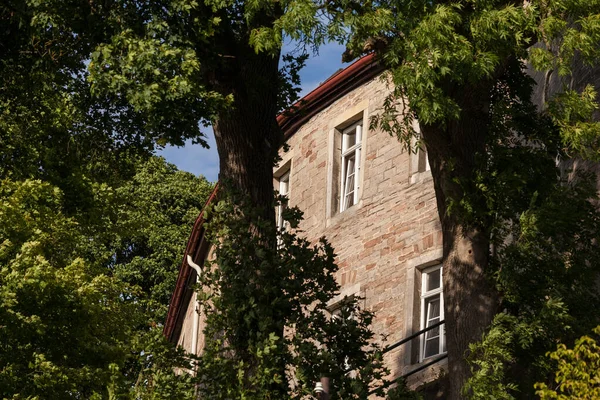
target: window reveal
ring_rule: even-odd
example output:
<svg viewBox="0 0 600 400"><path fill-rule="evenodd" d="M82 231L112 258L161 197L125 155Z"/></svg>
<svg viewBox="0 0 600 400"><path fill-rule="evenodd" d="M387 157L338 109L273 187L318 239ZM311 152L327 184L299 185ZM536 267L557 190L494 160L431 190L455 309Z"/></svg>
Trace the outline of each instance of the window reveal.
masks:
<svg viewBox="0 0 600 400"><path fill-rule="evenodd" d="M417 165L416 172L421 173L425 172L430 170L430 166L428 158L427 149L423 146L417 150Z"/></svg>

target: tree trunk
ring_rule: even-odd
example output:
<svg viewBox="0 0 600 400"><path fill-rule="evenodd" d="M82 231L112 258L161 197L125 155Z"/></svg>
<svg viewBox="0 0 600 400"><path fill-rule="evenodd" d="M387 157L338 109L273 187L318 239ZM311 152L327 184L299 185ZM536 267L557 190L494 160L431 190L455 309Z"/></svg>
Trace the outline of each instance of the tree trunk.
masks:
<svg viewBox="0 0 600 400"><path fill-rule="evenodd" d="M461 399L461 390L465 382L471 375L469 367L465 359L468 354L468 344L481 340L483 334L491 323L496 312L497 296L493 288L486 279L485 272L488 263L489 241L486 234L477 229L468 229L456 224L452 227L443 225L444 251L443 272L447 347L449 363L450 389L447 399Z"/></svg>
<svg viewBox="0 0 600 400"><path fill-rule="evenodd" d="M450 389L446 398L450 400L460 400L462 387L471 374L466 359L469 344L479 340L490 324L497 310L497 293L485 276L489 258L489 232L486 226L486 203L477 196L469 195L476 192L473 181L479 162L484 159L489 117L485 104L489 91L484 87L479 89L462 88L458 93L463 93L459 103L463 111L460 120L447 121L445 125L422 125L421 129L427 148L434 184L439 215L443 233L443 273L446 339L448 355ZM462 207L461 201L469 202L472 210Z"/></svg>
<svg viewBox="0 0 600 400"><path fill-rule="evenodd" d="M219 183L233 196L234 201L250 201L250 206L258 209L257 220L250 220L251 230L249 234L258 236L261 242L272 249L276 249L273 177L273 166L284 137L277 123L279 79L279 54L257 53L242 40L232 50L221 71L215 71L215 81L221 93L232 93L234 100L233 108L220 113L213 125L220 161ZM278 308L261 307L252 320L255 332L240 332L248 341L235 344L237 348L232 349L245 361L247 368L246 374L250 376L254 374L257 360L248 355L248 350L255 345L249 337L269 338L269 334L274 333L279 337L283 337L284 325L282 316L277 314ZM262 288L256 283L254 294L257 304L273 304L280 294L274 287ZM272 382L270 390L274 398L283 397L287 391L287 382L283 378L280 383ZM285 377L286 370L285 359L279 358L277 372L280 377ZM258 263L255 267L259 276L262 268ZM250 297L247 292L238 295ZM263 228L270 225L272 229Z"/></svg>
<svg viewBox="0 0 600 400"><path fill-rule="evenodd" d="M261 207L264 211L261 216L275 224L275 215L273 209L273 171L274 161L282 141L282 135L276 120L278 109L277 99L278 87L278 55L271 55L264 53L257 54L248 45L239 45L235 55L223 70L217 73L218 85L234 95L233 109L220 113L213 125L220 161L220 181L242 194L249 196L254 206Z"/></svg>

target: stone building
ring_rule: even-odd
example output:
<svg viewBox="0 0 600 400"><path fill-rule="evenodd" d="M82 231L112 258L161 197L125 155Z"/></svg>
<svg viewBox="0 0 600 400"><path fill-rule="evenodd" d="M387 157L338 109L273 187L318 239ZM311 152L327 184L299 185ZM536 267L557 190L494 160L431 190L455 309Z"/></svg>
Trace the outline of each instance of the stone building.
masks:
<svg viewBox="0 0 600 400"><path fill-rule="evenodd" d="M325 235L338 253L340 295L331 302L332 313L345 296L358 296L363 307L376 313L372 328L379 337L387 336L386 345L391 345L431 325L439 325L425 334L419 335L385 354L385 362L395 378L409 373L408 384L414 387L431 380L446 366L443 327L443 291L441 279L442 238L431 176L424 151L414 154L405 150L397 139L384 132L369 128L369 118L380 110L390 89L382 77L383 69L367 56L335 74L299 102L300 111L290 116L280 116L279 122L287 138L290 151L280 153L282 160L274 172L276 189L288 196L290 205L297 206L304 212L303 232L311 241ZM187 256L200 265L207 256L210 249L204 238L202 214L196 222L183 261L164 331L168 338L193 353L202 347L202 315L195 312L195 296L190 287L196 276Z"/></svg>

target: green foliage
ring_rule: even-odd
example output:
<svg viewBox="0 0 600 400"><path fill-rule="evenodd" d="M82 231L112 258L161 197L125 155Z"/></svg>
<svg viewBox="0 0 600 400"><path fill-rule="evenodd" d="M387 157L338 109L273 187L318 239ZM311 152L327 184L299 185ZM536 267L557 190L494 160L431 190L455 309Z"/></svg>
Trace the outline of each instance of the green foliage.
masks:
<svg viewBox="0 0 600 400"><path fill-rule="evenodd" d="M503 309L481 341L470 346L471 379L467 383L463 394L470 398L532 398L533 383L544 379L551 369L544 356L559 340L568 342L598 323L597 275L600 270L597 260L599 223L595 187L588 178L562 179L556 161L571 156L597 160L600 125L592 119L598 110L598 94L591 85L576 93L573 87L543 87L573 73L575 65L597 65L600 46L600 3L562 0L520 2L479 0L453 1L418 1L362 2L341 1L332 6L340 20L352 27L347 52L355 56L373 50L390 72L384 77L394 84L394 92L384 101L381 114L373 118L370 124L398 137L404 146L413 147L415 120L420 124L419 146L427 146L445 238L452 237L454 226L468 227L484 233L492 244L491 262L480 265L498 289ZM527 65L545 72L547 80L539 82L549 104L532 105L532 79L528 76ZM463 349L453 358L460 361ZM483 328L473 321L473 329ZM449 310L457 305L446 303Z"/></svg>
<svg viewBox="0 0 600 400"><path fill-rule="evenodd" d="M183 393L177 398L192 398L194 384L188 375L174 375L174 367L189 368L189 360L173 350L162 336L162 328L153 321L162 321L172 291L190 226L212 187L209 183L190 174L180 172L159 157L141 164L136 175L116 188L81 177L80 184L88 189L84 212L75 212L67 199L70 194L42 180L3 180L0 189L0 348L0 393L3 398L61 398L72 395L88 398L105 395L107 390L134 398L170 398L168 390Z"/></svg>
<svg viewBox="0 0 600 400"><path fill-rule="evenodd" d="M368 44L374 41L385 45L375 46L381 59L390 69L389 77L394 82L395 90L384 106L384 114L374 119L374 123L395 134L408 146L413 132L412 118L393 118L394 114L415 113L422 125L444 124L461 118L466 111L462 90L477 93L478 88L493 86L502 75L502 71L515 59L527 60L535 69L565 76L571 74L576 59L590 66L600 59L600 3L595 1L583 3L576 1L531 1L525 5L507 1L472 0L468 1L442 2L421 0L408 2L369 2L359 5L343 1L337 2L339 19L352 27L348 46L351 54L359 54L374 49ZM571 96L569 102L559 99L560 106L548 110L560 128L564 144L579 154L596 157L597 140L600 130L597 124L591 123L588 115L584 122L570 119L568 113L598 107L598 99L592 89L586 89L581 96Z"/></svg>
<svg viewBox="0 0 600 400"><path fill-rule="evenodd" d="M127 184L157 144L182 143L187 137L203 142L199 126L233 105L238 88L230 84L245 61L279 57L284 32L307 46L317 46L327 37L344 38L351 33L349 47L355 54L383 48L381 55L396 89L373 124L396 134L409 147L415 116L422 124L444 129L481 112L487 116L476 141L484 146L466 157L473 165L461 165L462 145L442 161L451 178L437 186L458 185L460 196L447 197L448 215L460 216L463 223L486 227L498 251L492 271L507 307L483 342L473 348L475 377L469 390L475 395L486 396L482 388L508 397L514 375L533 382L550 369L541 356L557 340L568 340L593 323L596 314L584 312L578 304L598 303L590 288L596 276L597 215L589 203L593 191L580 184L568 190L550 179L559 145L590 158L597 157L598 124L588 121L597 108L595 90L589 87L581 94L565 90L547 109L548 118L539 118L529 101L531 85L519 60L529 60L534 67L569 75L574 56L593 63L598 56L600 2L567 0L533 1L523 4L491 0L378 2L246 1L173 1L87 3L48 1L14 1L0 5L2 59L0 65L0 176L2 180L1 269L2 390L9 396L91 397L108 387L112 396L129 395L132 385L151 398L167 396L166 387L189 397L191 380L165 371L186 361L167 356L162 370L140 343L149 330L145 323L162 315L185 233L181 226L190 222L199 205L190 194L182 204L173 193L183 193L188 185L204 192L206 186L155 161ZM369 338L369 314L356 311L358 319L328 319L325 306L338 287L324 271L334 272L333 252L325 242L314 247L284 232L281 239L289 252L276 252L274 227L254 223L260 218L250 210L219 206L235 215L214 232L227 240L217 243L217 260L223 269L207 269L205 284L212 290L204 306L214 310L211 344L200 363L205 390L214 397L302 396L323 373L338 381L338 397L364 397L370 380L381 372L375 353L361 352ZM281 73L279 109L297 97L295 82L302 57L288 59L288 68ZM286 365L297 365L298 384L287 387ZM261 234L236 237L232 232L248 232L247 215ZM345 375L346 356L359 372L357 380ZM83 321L99 328L93 336ZM253 81L250 88L260 88L264 82ZM525 396L530 385L518 386ZM220 383L231 392L214 389ZM515 365L531 366L525 372Z"/></svg>
<svg viewBox="0 0 600 400"><path fill-rule="evenodd" d="M598 160L600 155L600 140L598 134L600 131L600 122L593 120L593 113L597 111L599 107L597 101L598 96L596 91L591 85L587 85L581 93L578 93L573 90L567 90L555 96L551 101L549 105L549 111L557 125L560 127L564 145L570 150L586 159Z"/></svg>
<svg viewBox="0 0 600 400"><path fill-rule="evenodd" d="M101 391L108 378L108 366L113 363L122 363L127 355L127 341L139 319L134 304L126 300L136 295L136 289L108 275L101 264L105 260L86 257L87 237L78 223L61 212L62 192L46 183L30 180L19 182L2 180L0 210L2 223L0 227L0 272L0 322L0 385L2 397L12 397L17 394L25 398L42 395L46 398L61 398L67 393L79 393L86 397Z"/></svg>
<svg viewBox="0 0 600 400"><path fill-rule="evenodd" d="M497 258L493 261L495 280L502 295L504 311L497 315L489 331L479 343L472 344L470 359L473 375L465 387L466 394L473 399L498 398L532 398L533 383L545 379L552 367L545 356L555 345L557 341L571 341L596 325L599 318L600 297L595 284L600 268L597 258L600 227L600 214L596 207L597 196L593 179L583 176L569 184L558 182L535 193L528 208L520 212L520 218L509 222L497 248ZM508 237L509 241L501 242Z"/></svg>
<svg viewBox="0 0 600 400"><path fill-rule="evenodd" d="M182 349L174 347L164 336L161 328L159 328L137 335L131 347L132 354L128 363L119 370L114 365L112 380L107 387L107 393L115 398L137 400L152 400L173 399L190 400L197 399L195 387L195 377L190 373L192 366L193 357L185 353Z"/></svg>
<svg viewBox="0 0 600 400"><path fill-rule="evenodd" d="M534 14L531 7L524 7L508 2L491 2L485 1L445 3L441 2L418 1L395 4L373 4L371 9L363 11L368 14L377 8L379 19L369 30L364 30L364 35L354 34L351 38L349 46L357 50L361 47L366 35L377 35L388 43L381 55L385 64L391 66L390 76L395 86L395 91L384 111L408 113L408 108L398 109L398 102L408 101L411 112L417 113L420 123L429 124L443 123L448 120L459 119L461 110L460 94L450 91L453 86L477 85L496 76L497 70L508 56L523 57L525 49L531 44L531 36L535 26ZM410 139L413 129L411 124L400 119L394 130L403 141ZM381 12L388 7L394 7L394 12Z"/></svg>
<svg viewBox="0 0 600 400"><path fill-rule="evenodd" d="M528 324L521 323L513 316L503 313L497 314L491 328L480 343L475 343L470 345L473 375L468 381L463 390L468 397L474 399L514 399L513 394L518 391L518 386L507 378L506 366L515 363L514 347L520 345L526 348L531 344L531 337L533 333Z"/></svg>
<svg viewBox="0 0 600 400"><path fill-rule="evenodd" d="M232 107L244 107L239 98L250 94L240 94L240 86L248 85L250 92L259 92L262 87L272 85L257 75L257 82L237 82L235 76L246 73L241 66L259 60L263 68L272 60L279 61L284 34L301 42L298 50L286 55L281 60L277 104L272 104L279 110L287 109L297 98L298 69L303 65L307 46L315 47L325 39L326 26L317 16L319 5L310 0L275 1L271 0L229 1L152 0L141 3L127 0L119 7L111 8L104 21L111 29L111 34L96 46L91 56L89 81L95 94L123 102L144 116L146 134L160 143L182 144L187 137L205 144L198 125L213 123Z"/></svg>
<svg viewBox="0 0 600 400"><path fill-rule="evenodd" d="M144 301L153 320L159 323L164 320L188 237L189 231L213 188L203 177L198 178L192 174L178 170L174 165L166 163L162 158L154 157L145 162L141 163L134 176L117 189L115 195L120 205L116 227L120 233L115 238L111 245L114 256L111 263L111 268L116 276L125 282L138 286L145 294Z"/></svg>
<svg viewBox="0 0 600 400"><path fill-rule="evenodd" d="M100 42L108 29L100 23L108 11L104 6L93 6L87 3L48 1L19 1L0 4L0 25L4 33L0 41L3 50L0 65L0 177L15 179L33 178L46 180L62 189L71 206L77 208L89 193L86 187L79 186L81 174L92 173L98 180L111 180L117 175L131 172L132 164L127 161L136 155L148 156L154 145L143 133L145 123L140 115L120 99L92 98L86 78L86 64L94 46Z"/></svg>
<svg viewBox="0 0 600 400"><path fill-rule="evenodd" d="M19 0L0 4L1 55L0 64L0 303L0 397L5 398L152 398L170 398L169 389L179 398L192 398L194 386L188 375L174 375L174 367L189 368L189 360L178 354L162 338L160 322L164 316L192 221L200 210L212 185L202 179L180 172L160 158L151 158L152 149L164 142L163 125L151 119L122 95L92 94L87 69L94 50L120 32L112 22L126 4ZM167 139L180 144L184 138L198 135L197 120L193 121L193 132L181 132ZM187 90L177 77L165 83L176 97ZM187 53L166 54L165 69L185 57Z"/></svg>
<svg viewBox="0 0 600 400"><path fill-rule="evenodd" d="M17 185L36 182L57 195L51 217L44 221L41 232L56 239L37 244L36 229L18 231L9 218L2 219L3 263L3 298L7 313L29 317L15 287L21 277L13 270L24 259L11 243L29 244L50 259L39 286L50 286L55 306L45 308L63 332L54 342L44 342L34 349L35 335L24 335L18 324L1 332L8 341L0 362L8 364L2 385L3 395L46 398L81 397L191 398L194 389L189 374L173 375L173 365L189 370L189 360L163 352L164 363L151 346L158 346L155 323L164 316L188 230L211 185L188 174L179 173L159 159L148 159L153 149L166 143L181 144L188 138L203 143L200 127L232 104L234 87L215 85L214 75L244 64L245 50L267 51L266 58L278 57L282 37L279 26L268 32L287 5L264 1L249 2L191 1L170 1L99 3L16 1L0 5L0 26L5 34L0 42L2 50L0 96L0 178ZM286 57L280 84L282 89L273 110L286 107L297 98L298 71L306 56ZM303 32L309 32L315 12L306 1L282 26L303 20ZM46 368L42 383L23 386L35 371L33 357ZM96 308L73 316L69 304L106 305L101 314ZM19 201L31 202L31 221L41 223L36 210L44 210L44 204L22 196ZM67 345L70 352L78 355L66 371L60 356ZM86 330L96 327L99 316L104 323L93 338ZM20 270L20 274L38 273L33 264ZM10 361L7 351L12 348L22 356ZM105 348L109 348L101 361L94 358ZM232 48L243 48L240 62ZM32 305L41 300L42 294L29 298ZM60 235L45 230L63 227ZM69 291L81 295L73 299L66 295ZM78 279L65 279L73 273Z"/></svg>
<svg viewBox="0 0 600 400"><path fill-rule="evenodd" d="M570 399L575 398L585 400L590 400L600 398L600 347L594 338L587 336L583 336L576 340L573 349L569 349L563 344L559 344L557 348L554 352L548 354L549 358L558 364L555 373L555 381L558 386L554 389L549 388L545 383L538 383L535 385L537 390L536 394L543 400L560 399ZM600 335L600 327L594 329L595 336Z"/></svg>
<svg viewBox="0 0 600 400"><path fill-rule="evenodd" d="M278 398L300 399L308 396L322 376L330 377L333 399L367 399L369 390L378 388L376 383L385 375L379 347L372 343L373 334L368 327L372 320L372 313L359 309L356 299L345 299L338 317L333 318L328 307L339 289L334 277L337 267L334 261L335 253L325 239L313 244L297 235L296 231L278 232L279 245L274 247L268 238L275 238L275 229L265 222L253 226L249 221L257 221L255 209L237 198L233 207L230 200L220 200L209 213L211 220L207 227L214 247L214 259L207 263L200 277L201 301L206 320L204 351L198 363L199 394L203 397L218 399L236 398L259 399ZM289 209L284 214L294 227L298 223L299 210ZM258 230L262 234L250 234Z"/></svg>
<svg viewBox="0 0 600 400"><path fill-rule="evenodd" d="M227 103L227 99L215 92L207 89L196 78L201 67L199 57L193 49L193 45L181 46L164 37L167 24L157 21L149 21L144 37L137 37L132 30L127 28L112 37L110 43L99 45L92 54L92 60L88 66L93 93L100 95L108 93L114 97L121 96L136 110L146 116L144 129L161 144L169 143L183 145L186 138L191 138L206 146L199 129L199 123L211 118L217 108ZM180 12L175 1L173 13L177 16Z"/></svg>

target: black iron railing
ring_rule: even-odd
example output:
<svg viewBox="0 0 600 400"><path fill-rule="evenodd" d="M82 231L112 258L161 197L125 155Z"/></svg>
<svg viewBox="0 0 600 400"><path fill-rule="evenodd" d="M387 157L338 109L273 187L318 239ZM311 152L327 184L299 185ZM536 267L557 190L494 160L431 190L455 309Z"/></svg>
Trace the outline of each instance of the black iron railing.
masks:
<svg viewBox="0 0 600 400"><path fill-rule="evenodd" d="M446 320L442 320L414 333L411 335L399 341L384 348L382 353L384 354L418 337L423 334L440 326L444 324Z"/></svg>
<svg viewBox="0 0 600 400"><path fill-rule="evenodd" d="M399 347L424 334L444 324L446 320L442 320L414 333L406 337L395 343L385 347L382 352L384 354ZM430 360L419 365L415 368L409 371L395 379L391 381L386 382L383 386L385 388L416 373L417 373L447 358L447 353L444 353ZM374 393L376 391L370 391L369 395Z"/></svg>

